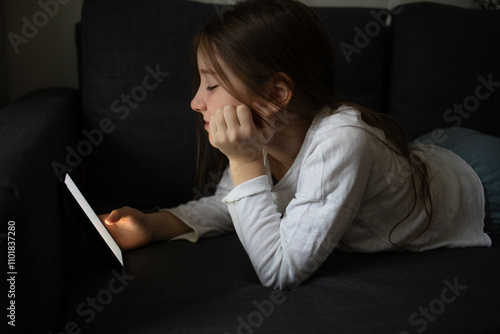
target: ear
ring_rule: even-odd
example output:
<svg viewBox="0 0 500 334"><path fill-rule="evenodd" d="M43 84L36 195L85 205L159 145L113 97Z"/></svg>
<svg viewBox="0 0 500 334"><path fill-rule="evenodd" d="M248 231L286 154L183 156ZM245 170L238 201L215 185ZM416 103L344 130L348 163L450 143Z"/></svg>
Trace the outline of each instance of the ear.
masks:
<svg viewBox="0 0 500 334"><path fill-rule="evenodd" d="M270 91L269 92L270 98L278 103L282 107L286 107L290 102L293 96L294 86L293 80L286 74L282 72L279 72L270 79L269 83L269 87Z"/></svg>

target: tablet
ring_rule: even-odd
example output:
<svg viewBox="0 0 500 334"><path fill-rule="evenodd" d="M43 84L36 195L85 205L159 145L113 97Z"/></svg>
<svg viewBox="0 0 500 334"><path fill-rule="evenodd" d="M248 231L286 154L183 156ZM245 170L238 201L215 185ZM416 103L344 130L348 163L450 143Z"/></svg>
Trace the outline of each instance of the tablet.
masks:
<svg viewBox="0 0 500 334"><path fill-rule="evenodd" d="M113 254L121 265L123 267L123 259L122 252L118 245L104 225L98 217L87 201L74 182L67 173L65 176L64 182L66 186L87 217L95 228L98 233L109 249Z"/></svg>

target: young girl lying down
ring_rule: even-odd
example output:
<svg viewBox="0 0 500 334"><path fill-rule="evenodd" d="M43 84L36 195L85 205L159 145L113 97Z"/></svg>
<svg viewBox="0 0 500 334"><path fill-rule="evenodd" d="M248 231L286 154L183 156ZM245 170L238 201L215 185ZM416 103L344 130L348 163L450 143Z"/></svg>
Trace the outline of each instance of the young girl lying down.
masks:
<svg viewBox="0 0 500 334"><path fill-rule="evenodd" d="M422 251L443 247L491 246L491 239L482 229L491 217L485 214L485 191L478 175L461 157L449 150L435 145L416 144L409 146L398 124L388 116L340 100L335 93L335 74L333 49L326 30L311 9L295 0L251 0L238 3L221 18L216 17L199 32L193 42L195 77L198 89L191 103L192 109L199 114L206 140L220 153L220 176L215 194L172 208L148 214L126 206L101 217L109 231L124 251L162 240L183 239L195 242L200 238L236 231L263 285L282 289L296 287L310 277L334 249L352 252L372 252L401 250ZM466 136L459 135L461 130L449 130L449 137L457 137L466 145ZM484 140L499 144L500 138L484 136ZM207 161L202 155L200 165Z"/></svg>

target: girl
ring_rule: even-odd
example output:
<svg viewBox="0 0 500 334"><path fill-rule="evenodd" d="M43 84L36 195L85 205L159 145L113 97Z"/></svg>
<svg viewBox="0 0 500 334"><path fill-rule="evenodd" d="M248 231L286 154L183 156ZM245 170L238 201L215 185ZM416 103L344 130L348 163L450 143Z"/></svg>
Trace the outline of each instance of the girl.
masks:
<svg viewBox="0 0 500 334"><path fill-rule="evenodd" d="M236 231L263 285L282 289L296 287L310 277L334 249L353 252L368 252L401 250L421 251L442 247L490 246L492 240L483 232L485 199L481 180L466 162L450 151L433 145L408 145L397 123L389 117L339 100L335 94L334 54L328 35L317 16L308 7L295 0L249 0L237 4L221 18L216 17L199 32L193 42L194 80L197 90L190 107L198 113L208 143L219 151L218 170L208 169L209 155L200 150L200 174L221 175L214 194L177 207L147 214L126 206L101 217L121 248L127 250L158 241L180 239L196 242L200 238Z"/></svg>

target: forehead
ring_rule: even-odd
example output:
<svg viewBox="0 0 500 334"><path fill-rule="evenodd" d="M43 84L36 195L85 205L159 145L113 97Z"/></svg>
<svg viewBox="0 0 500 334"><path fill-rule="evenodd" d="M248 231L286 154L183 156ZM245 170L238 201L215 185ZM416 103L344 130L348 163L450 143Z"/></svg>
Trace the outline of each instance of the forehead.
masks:
<svg viewBox="0 0 500 334"><path fill-rule="evenodd" d="M198 49L197 56L197 61L198 67L200 74L211 75L215 75L215 70L213 69L213 65L208 60L208 56L203 52L199 50Z"/></svg>

